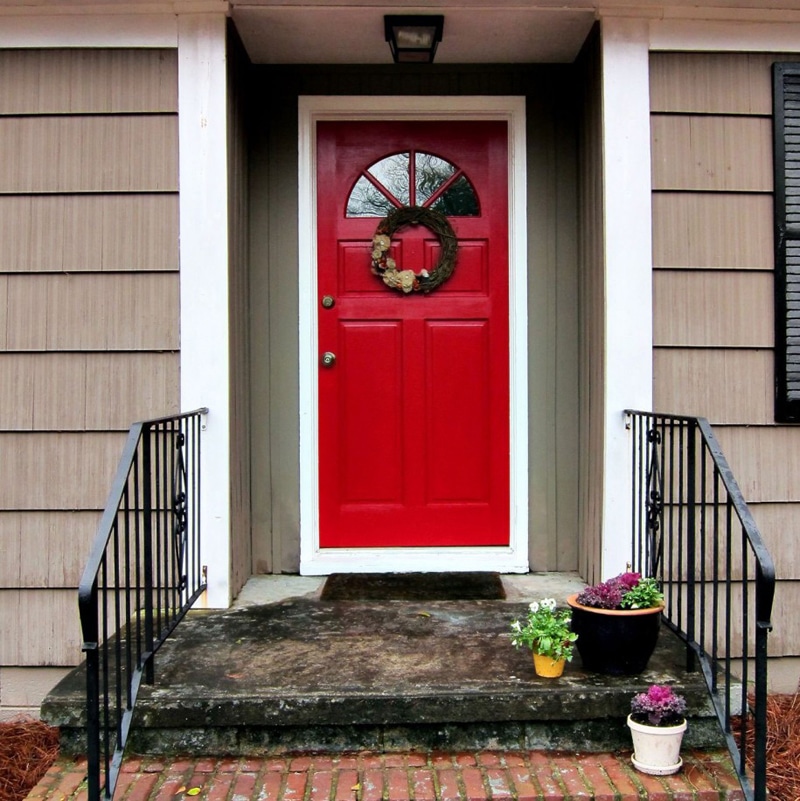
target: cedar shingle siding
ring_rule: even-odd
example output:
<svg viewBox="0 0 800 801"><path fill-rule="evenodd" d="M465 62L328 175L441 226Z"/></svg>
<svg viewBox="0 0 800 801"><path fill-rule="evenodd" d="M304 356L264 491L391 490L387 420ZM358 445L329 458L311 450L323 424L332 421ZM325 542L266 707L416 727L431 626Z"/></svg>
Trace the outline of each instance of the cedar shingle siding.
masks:
<svg viewBox="0 0 800 801"><path fill-rule="evenodd" d="M69 50L0 50L0 422L0 554L0 708L15 705L6 695L6 673L19 667L76 665L80 656L75 590L128 428L134 420L177 411L179 386L177 59L175 50Z"/></svg>
<svg viewBox="0 0 800 801"><path fill-rule="evenodd" d="M664 53L651 54L651 102L653 177L654 352L654 406L659 411L706 416L710 420L777 565L779 583L774 616L777 625L770 641L770 656L797 656L800 645L800 618L792 612L800 602L800 563L795 542L800 518L800 428L775 424L775 375L781 355L775 352L775 264L773 240L772 64L783 56L765 53Z"/></svg>

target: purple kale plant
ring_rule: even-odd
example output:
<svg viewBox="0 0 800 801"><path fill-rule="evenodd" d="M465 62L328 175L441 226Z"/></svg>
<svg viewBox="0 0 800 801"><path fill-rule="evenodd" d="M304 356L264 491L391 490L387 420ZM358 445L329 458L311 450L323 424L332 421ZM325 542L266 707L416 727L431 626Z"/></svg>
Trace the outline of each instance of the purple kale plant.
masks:
<svg viewBox="0 0 800 801"><path fill-rule="evenodd" d="M663 603L663 595L656 580L652 578L643 579L640 573L632 572L626 572L604 582L586 588L577 596L577 602L585 606L602 609L643 609L656 607Z"/></svg>
<svg viewBox="0 0 800 801"><path fill-rule="evenodd" d="M622 584L616 579L610 579L610 580L588 587L578 595L577 602L583 605L596 608L611 609L616 609L620 607L625 590Z"/></svg>
<svg viewBox="0 0 800 801"><path fill-rule="evenodd" d="M614 579L613 580L618 582L623 585L625 592L629 591L638 585L642 578L640 573L627 571L621 574Z"/></svg>
<svg viewBox="0 0 800 801"><path fill-rule="evenodd" d="M667 685L651 685L646 693L635 694L631 702L631 716L633 720L641 724L656 726L668 726L679 725L684 719L687 707L684 697L677 694Z"/></svg>

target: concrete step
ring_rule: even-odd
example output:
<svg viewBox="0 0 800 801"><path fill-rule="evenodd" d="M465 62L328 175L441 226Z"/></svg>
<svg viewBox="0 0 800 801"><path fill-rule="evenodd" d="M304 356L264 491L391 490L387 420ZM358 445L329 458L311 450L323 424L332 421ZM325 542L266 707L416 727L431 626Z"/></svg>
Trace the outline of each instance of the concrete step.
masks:
<svg viewBox="0 0 800 801"><path fill-rule="evenodd" d="M686 696L690 711L686 748L713 748L723 744L701 676L683 671L684 650L664 628L647 671L636 677L607 677L583 671L578 655L559 679L539 679L534 673L530 653L510 646L509 622L525 613L526 603L513 596L504 601L322 601L315 594L221 612L192 612L157 655L155 686L141 689L129 749L139 754L252 755L296 753L317 753L491 750L524 751L533 750L603 752L631 746L625 721L632 695L654 682L671 684ZM55 689L42 706L44 720L61 728L64 751L84 752L83 672L79 668Z"/></svg>

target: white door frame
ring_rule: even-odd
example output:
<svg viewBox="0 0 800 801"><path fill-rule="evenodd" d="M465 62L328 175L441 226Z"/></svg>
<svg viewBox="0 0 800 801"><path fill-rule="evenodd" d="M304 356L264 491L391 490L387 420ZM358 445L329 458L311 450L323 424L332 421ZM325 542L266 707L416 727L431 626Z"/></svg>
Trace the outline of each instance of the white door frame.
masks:
<svg viewBox="0 0 800 801"><path fill-rule="evenodd" d="M304 575L325 575L335 572L467 571L527 572L528 564L527 244L525 102L524 97L381 97L309 96L299 98L299 351L300 441L300 572ZM506 120L509 126L509 261L510 487L510 546L383 548L321 548L319 543L318 402L317 278L316 225L316 122L322 120Z"/></svg>

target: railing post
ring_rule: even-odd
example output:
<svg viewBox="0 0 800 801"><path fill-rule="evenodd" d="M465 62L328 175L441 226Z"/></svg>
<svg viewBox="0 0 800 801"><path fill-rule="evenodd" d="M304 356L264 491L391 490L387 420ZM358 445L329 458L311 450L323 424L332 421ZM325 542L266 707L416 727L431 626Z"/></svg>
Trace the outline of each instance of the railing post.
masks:
<svg viewBox="0 0 800 801"><path fill-rule="evenodd" d="M754 714L755 735L754 740L754 801L766 801L767 795L766 781L767 769L766 749L767 741L767 637L770 627L757 620L755 646L756 658L755 681L755 690L756 700Z"/></svg>
<svg viewBox="0 0 800 801"><path fill-rule="evenodd" d="M694 672L696 668L695 652L692 646L696 641L696 489L697 450L696 445L697 429L695 423L690 423L688 427L687 448L687 487L686 502L687 562L686 566L687 576L687 631L686 668L687 672Z"/></svg>
<svg viewBox="0 0 800 801"><path fill-rule="evenodd" d="M755 699L754 722L755 729L754 746L754 801L766 801L767 795L766 781L767 769L766 751L767 747L767 703L768 683L767 679L768 649L767 642L769 633L772 629L771 620L775 579L774 566L769 559L766 565L760 560L756 560L756 620L755 643Z"/></svg>
<svg viewBox="0 0 800 801"><path fill-rule="evenodd" d="M87 772L87 788L89 801L100 801L100 738L101 734L100 719L100 689L97 609L98 598L97 586L95 581L87 606L94 613L82 619L84 640L82 649L86 656L86 690Z"/></svg>
<svg viewBox="0 0 800 801"><path fill-rule="evenodd" d="M142 435L142 452L143 472L142 493L143 519L144 599L145 622L144 677L145 681L151 685L154 681L154 663L153 656L155 643L154 630L154 590L152 529L153 521L151 461L152 457L151 448L151 425L144 425Z"/></svg>

